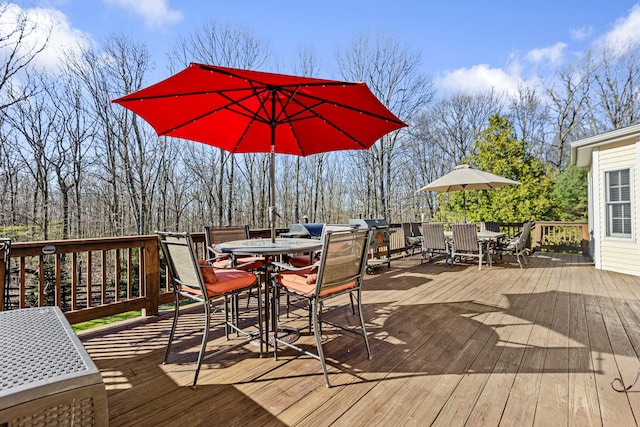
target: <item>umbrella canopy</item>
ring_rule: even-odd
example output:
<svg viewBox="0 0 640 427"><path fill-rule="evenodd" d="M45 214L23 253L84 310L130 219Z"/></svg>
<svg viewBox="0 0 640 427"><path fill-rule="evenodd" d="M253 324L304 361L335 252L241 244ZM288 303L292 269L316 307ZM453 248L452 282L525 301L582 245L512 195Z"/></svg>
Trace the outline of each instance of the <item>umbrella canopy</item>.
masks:
<svg viewBox="0 0 640 427"><path fill-rule="evenodd" d="M519 182L490 173L471 168L467 163L454 167L454 170L416 191L426 191L447 192L454 191L477 190L488 190L506 186L519 184ZM466 199L463 192L464 221L466 222Z"/></svg>
<svg viewBox="0 0 640 427"><path fill-rule="evenodd" d="M271 168L270 217L273 239L275 235L274 152L304 156L323 152L369 148L382 136L406 125L385 107L362 82L356 83L286 75L192 63L186 69L156 84L112 101L133 111L147 121L159 135L187 139L215 146L234 153L271 152Z"/></svg>

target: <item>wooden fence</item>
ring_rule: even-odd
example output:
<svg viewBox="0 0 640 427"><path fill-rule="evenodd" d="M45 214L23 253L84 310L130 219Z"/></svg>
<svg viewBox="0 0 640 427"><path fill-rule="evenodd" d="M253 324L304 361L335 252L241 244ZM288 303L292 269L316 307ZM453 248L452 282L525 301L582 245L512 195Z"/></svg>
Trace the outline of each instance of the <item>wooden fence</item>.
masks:
<svg viewBox="0 0 640 427"><path fill-rule="evenodd" d="M134 310L142 310L142 315L157 315L161 305L172 301L172 295L156 235L14 243L10 247L10 258L8 264L0 252L0 295L7 297L4 304L0 304L0 310L49 305L59 305L71 323L76 323ZM532 247L538 250L555 250L588 252L589 235L586 223L537 222L533 232ZM392 255L402 254L406 251L404 234L400 224L390 224L392 232L389 237L389 247L378 247L375 256L383 256L387 249ZM204 254L204 233L194 233L193 238L200 254ZM501 224L501 230L510 235L520 228L522 224L506 224ZM253 229L250 237L268 237L269 229Z"/></svg>

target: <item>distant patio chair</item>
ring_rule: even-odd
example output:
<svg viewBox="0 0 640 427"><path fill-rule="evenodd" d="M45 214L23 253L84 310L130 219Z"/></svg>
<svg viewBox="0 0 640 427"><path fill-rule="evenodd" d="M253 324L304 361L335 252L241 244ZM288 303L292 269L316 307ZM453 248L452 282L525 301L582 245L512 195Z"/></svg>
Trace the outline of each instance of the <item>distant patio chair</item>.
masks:
<svg viewBox="0 0 640 427"><path fill-rule="evenodd" d="M311 312L311 328L315 337L317 352L308 351L286 341L275 338L274 343L274 355L277 359L277 348L279 344L285 345L321 361L326 387L330 386L322 344L322 324L329 324L342 330L362 336L367 352L368 358L371 359L371 353L367 337L361 303L362 295L362 284L366 266L367 254L370 242L369 229L359 231L348 231L326 232L323 237L323 247L319 264L300 269L296 269L286 264L278 265L285 270L276 276L277 293L281 290L307 299ZM332 323L323 314L323 303L330 299L346 293L355 294L360 324L360 328L352 328L345 325ZM332 306L332 310L337 307ZM278 318L276 314L276 323Z"/></svg>
<svg viewBox="0 0 640 427"><path fill-rule="evenodd" d="M262 320L261 291L255 275L248 272L229 268L221 269L216 269L204 260L198 260L195 254L193 243L188 233L157 232L161 248L166 260L174 293L174 317L163 363L167 363L170 354L180 312L180 298L185 298L203 303L205 314L205 324L192 387L195 388L203 360L220 355L243 346L254 339L260 339L260 354L262 354ZM205 356L205 352L213 313L220 311L213 303L218 297L222 297L224 316L225 333L228 341L230 331L234 331L245 338L236 343L225 347ZM239 312L236 301L239 294L243 292L249 292L253 287L257 288L258 299L257 318L257 333L250 333L241 328L239 324ZM229 296L232 300L232 309L229 308Z"/></svg>
<svg viewBox="0 0 640 427"><path fill-rule="evenodd" d="M500 231L500 222L482 222L481 225L481 231L501 232Z"/></svg>
<svg viewBox="0 0 640 427"><path fill-rule="evenodd" d="M419 229L417 234L413 234L416 230L412 227L412 223L403 223L401 224L404 235L405 241L405 249L407 252L411 252L411 255L414 255L414 251L421 248L422 242L420 235Z"/></svg>
<svg viewBox="0 0 640 427"><path fill-rule="evenodd" d="M452 259L452 265L454 265L456 258L467 257L474 257L479 259L479 268L481 271L483 259L486 255L489 267L491 264L491 256L488 250L486 242L484 242L478 239L477 230L477 226L472 223L456 223L452 225L453 234L452 251L451 255Z"/></svg>
<svg viewBox="0 0 640 427"><path fill-rule="evenodd" d="M450 249L444 233L444 227L442 223L422 223L423 237L421 251L421 264L425 259L428 253L429 257L429 261L432 261L434 254L445 255L445 264L448 265L449 255Z"/></svg>
<svg viewBox="0 0 640 427"><path fill-rule="evenodd" d="M533 222L526 222L523 226L521 232L509 239L501 243L498 250L500 254L506 253L515 256L520 268L523 268L523 264L527 264L527 260L526 256L528 252L527 244L529 240L531 230L533 226Z"/></svg>

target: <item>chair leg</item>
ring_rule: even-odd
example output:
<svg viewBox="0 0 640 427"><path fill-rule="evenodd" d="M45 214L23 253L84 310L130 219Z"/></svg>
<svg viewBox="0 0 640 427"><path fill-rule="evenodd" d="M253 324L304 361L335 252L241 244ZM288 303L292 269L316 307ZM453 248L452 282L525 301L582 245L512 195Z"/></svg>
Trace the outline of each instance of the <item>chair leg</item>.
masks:
<svg viewBox="0 0 640 427"><path fill-rule="evenodd" d="M230 330L229 323L229 307L228 296L224 295L223 299L224 303L224 307L225 325L225 336L228 341L229 339Z"/></svg>
<svg viewBox="0 0 640 427"><path fill-rule="evenodd" d="M321 363L327 389L331 387L328 376L324 354L322 348L322 342L321 329L319 324L320 322L320 303L315 299L312 304L313 329L316 342L317 351L318 357Z"/></svg>
<svg viewBox="0 0 640 427"><path fill-rule="evenodd" d="M260 357L263 357L263 353L264 351L263 347L264 341L263 320L262 313L262 298L261 285L258 280L257 287L257 296L258 300L257 304L258 310L258 325L259 337Z"/></svg>
<svg viewBox="0 0 640 427"><path fill-rule="evenodd" d="M360 290L359 288L357 297L358 309L360 319L362 335L364 340L367 351L369 361L370 360L372 360L372 357L367 335L366 330L364 318L362 311L361 300L361 288Z"/></svg>
<svg viewBox="0 0 640 427"><path fill-rule="evenodd" d="M353 316L355 316L356 315L354 303L353 293L351 292L350 291L349 295L351 306Z"/></svg>
<svg viewBox="0 0 640 427"><path fill-rule="evenodd" d="M203 361L204 355L206 349L206 345L208 341L208 336L210 327L211 313L211 309L209 303L204 303L205 311L205 326L203 331L203 335L202 342L199 354L193 383L192 388L195 389L202 361Z"/></svg>
<svg viewBox="0 0 640 427"><path fill-rule="evenodd" d="M172 322L172 326L169 337L166 350L164 359L163 364L167 363L175 333L176 328L179 314L179 297L177 293L174 293L174 302L175 306L174 311L174 317Z"/></svg>

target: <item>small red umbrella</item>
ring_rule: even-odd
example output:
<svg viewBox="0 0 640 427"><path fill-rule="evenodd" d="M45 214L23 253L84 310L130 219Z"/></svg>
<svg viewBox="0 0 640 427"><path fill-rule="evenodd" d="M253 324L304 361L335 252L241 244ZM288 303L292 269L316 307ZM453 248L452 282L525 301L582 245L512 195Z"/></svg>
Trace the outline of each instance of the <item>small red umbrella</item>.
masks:
<svg viewBox="0 0 640 427"><path fill-rule="evenodd" d="M274 209L274 153L292 154L302 156L338 150L367 149L384 135L407 125L387 109L362 82L347 82L286 75L192 63L185 69L158 83L112 101L135 112L148 122L160 136L169 136L201 142L235 153L271 152L270 218L273 238L275 237Z"/></svg>

